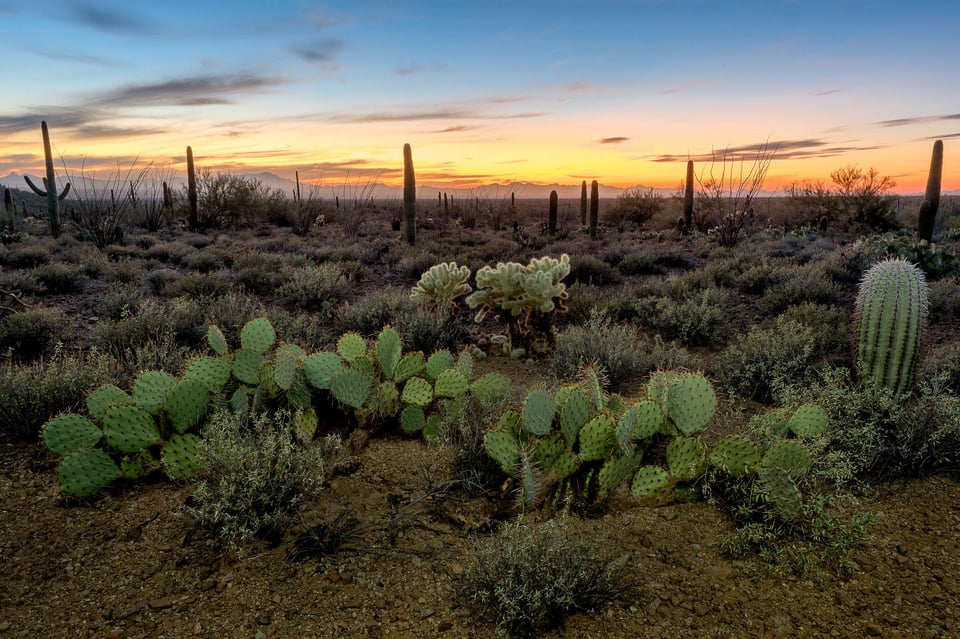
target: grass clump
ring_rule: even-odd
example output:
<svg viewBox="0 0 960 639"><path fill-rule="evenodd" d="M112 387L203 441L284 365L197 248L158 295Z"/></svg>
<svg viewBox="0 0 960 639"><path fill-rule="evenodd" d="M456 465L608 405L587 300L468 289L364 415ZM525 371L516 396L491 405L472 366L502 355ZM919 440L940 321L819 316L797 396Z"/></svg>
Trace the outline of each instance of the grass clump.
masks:
<svg viewBox="0 0 960 639"><path fill-rule="evenodd" d="M60 263L43 264L31 270L31 274L45 287L47 293L58 294L78 292L82 289L84 278L84 269L79 266Z"/></svg>
<svg viewBox="0 0 960 639"><path fill-rule="evenodd" d="M38 307L9 314L0 321L0 354L25 359L34 359L51 349L55 343L64 341L71 333L71 327L61 309Z"/></svg>
<svg viewBox="0 0 960 639"><path fill-rule="evenodd" d="M560 379L572 379L581 371L584 365L591 363L599 364L605 372L605 377L613 390L630 377L644 374L649 371L649 362L640 347L644 339L635 326L629 324L613 323L602 311L594 310L585 324L581 326L572 326L557 335L556 342L551 361L555 375Z"/></svg>
<svg viewBox="0 0 960 639"><path fill-rule="evenodd" d="M537 525L520 522L506 524L499 534L476 548L474 564L465 576L461 594L467 601L492 611L503 629L513 637L533 637L540 631L561 624L563 616L574 612L593 611L634 591L635 583L625 562L604 556L565 520L556 519Z"/></svg>

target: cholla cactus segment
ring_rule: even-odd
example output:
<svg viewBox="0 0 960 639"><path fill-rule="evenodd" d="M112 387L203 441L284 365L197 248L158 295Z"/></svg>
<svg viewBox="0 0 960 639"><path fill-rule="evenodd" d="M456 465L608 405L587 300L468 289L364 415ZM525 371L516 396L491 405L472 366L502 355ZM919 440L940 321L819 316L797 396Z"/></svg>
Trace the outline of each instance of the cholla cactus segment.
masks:
<svg viewBox="0 0 960 639"><path fill-rule="evenodd" d="M66 414L50 420L43 426L42 439L49 450L57 455L65 455L71 452L85 448L91 448L99 442L103 434L101 429L86 417L76 414Z"/></svg>
<svg viewBox="0 0 960 639"><path fill-rule="evenodd" d="M105 452L95 449L87 448L72 452L66 455L60 463L58 469L58 483L63 492L78 497L87 497L94 494L122 475L120 469L116 464Z"/></svg>
<svg viewBox="0 0 960 639"><path fill-rule="evenodd" d="M566 310L563 301L568 296L561 280L569 274L570 268L569 256L565 254L558 259L550 257L533 258L526 266L514 262L500 263L494 268L486 266L477 271L477 290L466 299L470 308L481 307L476 318L480 322L489 311L501 311L516 316L524 312L550 313L555 310Z"/></svg>
<svg viewBox="0 0 960 639"><path fill-rule="evenodd" d="M439 308L455 306L456 299L471 292L472 288L467 282L470 276L470 269L466 266L460 266L455 262L445 262L433 266L423 274L411 293L412 298L431 302Z"/></svg>
<svg viewBox="0 0 960 639"><path fill-rule="evenodd" d="M928 288L923 272L916 266L902 259L888 259L875 264L864 275L859 288L855 309L857 365L861 376L872 380L898 395L907 391L912 383L928 308Z"/></svg>
<svg viewBox="0 0 960 639"><path fill-rule="evenodd" d="M336 348L337 352L346 362L350 362L355 359L365 356L367 352L367 344L363 337L356 333L347 333L340 337L337 343Z"/></svg>
<svg viewBox="0 0 960 639"><path fill-rule="evenodd" d="M639 499L651 499L662 495L670 485L670 480L666 471L660 466L644 466L638 469L631 484L631 492L633 496Z"/></svg>
<svg viewBox="0 0 960 639"><path fill-rule="evenodd" d="M143 371L136 379L131 390L132 397L137 406L153 415L157 415L170 388L177 383L177 378L163 371Z"/></svg>
<svg viewBox="0 0 960 639"><path fill-rule="evenodd" d="M86 399L86 404L88 412L94 420L102 422L105 413L108 408L114 405L129 405L135 402L125 391L114 385L108 384L100 387L88 395Z"/></svg>
<svg viewBox="0 0 960 639"><path fill-rule="evenodd" d="M828 424L828 416L825 410L821 407L815 404L806 404L799 407L794 414L788 421L788 426L789 430L799 437L807 439L819 436L823 433Z"/></svg>
<svg viewBox="0 0 960 639"><path fill-rule="evenodd" d="M388 326L382 330L377 339L375 347L376 357L385 378L388 379L393 379L396 368L402 357L402 345L400 335L392 328Z"/></svg>
<svg viewBox="0 0 960 639"><path fill-rule="evenodd" d="M711 450L709 458L711 465L734 477L739 477L755 471L760 464L761 459L759 449L755 443L745 437L737 435L728 435L720 440Z"/></svg>
<svg viewBox="0 0 960 639"><path fill-rule="evenodd" d="M704 470L706 455L706 449L703 443L697 438L685 436L677 436L672 439L666 448L666 458L669 472L671 476L679 481L691 481L700 476Z"/></svg>
<svg viewBox="0 0 960 639"><path fill-rule="evenodd" d="M208 327L206 335L207 341L213 351L218 355L224 356L228 353L228 348L225 337L222 332L217 326L212 325Z"/></svg>
<svg viewBox="0 0 960 639"><path fill-rule="evenodd" d="M467 379L473 378L474 364L474 358L468 351L464 350L458 354L455 365L456 369L460 371Z"/></svg>
<svg viewBox="0 0 960 639"><path fill-rule="evenodd" d="M276 338L276 334L273 326L267 318L263 317L249 321L241 330L240 337L242 348L252 350L259 353L265 353L274 345Z"/></svg>
<svg viewBox="0 0 960 639"><path fill-rule="evenodd" d="M323 351L313 354L305 358L303 362L303 371L309 383L317 389L328 390L335 375L344 370L343 362L337 354L330 352Z"/></svg>
<svg viewBox="0 0 960 639"><path fill-rule="evenodd" d="M122 452L133 453L157 443L162 439L154 417L149 413L135 406L121 405L115 405L107 409L104 418L104 436L107 443L114 448Z"/></svg>
<svg viewBox="0 0 960 639"><path fill-rule="evenodd" d="M529 433L539 436L549 435L555 412L555 406L553 398L549 393L541 389L535 389L529 392L522 407L523 426Z"/></svg>
<svg viewBox="0 0 960 639"><path fill-rule="evenodd" d="M691 375L685 377L668 389L666 400L666 411L669 418L680 432L686 435L690 435L702 431L714 416L717 406L717 400L715 392L707 380L701 375Z"/></svg>

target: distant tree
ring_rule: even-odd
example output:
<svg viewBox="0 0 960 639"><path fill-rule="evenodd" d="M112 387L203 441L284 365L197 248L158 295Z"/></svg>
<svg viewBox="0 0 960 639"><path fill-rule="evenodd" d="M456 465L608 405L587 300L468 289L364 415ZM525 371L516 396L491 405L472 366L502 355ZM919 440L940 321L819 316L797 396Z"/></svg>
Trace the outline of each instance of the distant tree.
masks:
<svg viewBox="0 0 960 639"><path fill-rule="evenodd" d="M787 188L794 223L800 225L816 223L822 216L848 227L875 230L886 230L897 226L894 215L893 204L894 198L887 193L895 186L895 181L888 176L880 176L876 168L871 168L865 171L853 164L833 171L830 175L832 184L816 181L795 182Z"/></svg>
<svg viewBox="0 0 960 639"><path fill-rule="evenodd" d="M605 213L611 224L616 226L622 231L628 222L639 225L649 220L663 209L663 197L652 188L635 187L625 191L618 196L615 204Z"/></svg>
<svg viewBox="0 0 960 639"><path fill-rule="evenodd" d="M753 202L761 190L777 150L766 142L744 150L725 149L721 152L713 151L709 160L701 163L702 170L696 177L696 204L693 211L693 223L700 232L715 231L722 245L733 246L739 241L740 233L753 218Z"/></svg>

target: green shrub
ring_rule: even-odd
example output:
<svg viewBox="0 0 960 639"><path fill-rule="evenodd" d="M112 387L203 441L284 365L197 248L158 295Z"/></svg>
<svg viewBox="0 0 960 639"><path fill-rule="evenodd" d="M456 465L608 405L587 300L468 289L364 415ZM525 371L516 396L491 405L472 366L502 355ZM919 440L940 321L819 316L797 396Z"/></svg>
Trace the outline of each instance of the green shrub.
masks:
<svg viewBox="0 0 960 639"><path fill-rule="evenodd" d="M173 241L169 242L162 242L154 244L145 251L145 258L152 260L157 260L171 264L177 265L188 255L197 251L193 247L186 243L181 241Z"/></svg>
<svg viewBox="0 0 960 639"><path fill-rule="evenodd" d="M42 285L31 272L20 270L10 270L0 274L0 289L14 293L28 295L36 295L42 293L44 289Z"/></svg>
<svg viewBox="0 0 960 639"><path fill-rule="evenodd" d="M208 273L225 267L225 255L222 250L209 247L199 250L193 250L185 254L180 261L180 264L189 270L196 271L200 273Z"/></svg>
<svg viewBox="0 0 960 639"><path fill-rule="evenodd" d="M223 270L210 273L189 273L173 282L165 288L165 294L172 297L186 296L193 298L208 298L222 296L232 288L232 282L228 271Z"/></svg>
<svg viewBox="0 0 960 639"><path fill-rule="evenodd" d="M495 538L477 546L473 565L466 574L461 596L470 603L493 611L503 629L514 637L534 637L540 630L559 625L566 613L594 611L603 605L629 595L636 588L635 579L625 563L602 555L595 546L563 520L556 519L534 526L519 522L507 524Z"/></svg>
<svg viewBox="0 0 960 639"><path fill-rule="evenodd" d="M594 311L584 326L572 326L557 335L555 347L551 357L553 372L559 379L568 380L577 376L586 364L595 363L601 366L611 389L615 391L630 378L646 374L650 370L649 363L640 347L644 340L636 328L628 324L615 324L601 311Z"/></svg>
<svg viewBox="0 0 960 639"><path fill-rule="evenodd" d="M245 420L229 412L216 412L203 430L203 441L199 465L201 478L197 483L192 496L197 505L189 509L200 525L230 541L241 541L253 538L266 538L280 533L293 522L302 504L320 491L323 486L326 459L329 454L328 446L320 445L303 447L295 442L291 432L291 416L283 410L273 415L264 414Z"/></svg>
<svg viewBox="0 0 960 639"><path fill-rule="evenodd" d="M328 310L331 306L344 299L351 285L349 277L340 263L326 263L313 267L306 267L293 271L277 291L287 304L306 310Z"/></svg>
<svg viewBox="0 0 960 639"><path fill-rule="evenodd" d="M715 345L725 338L729 325L729 318L726 310L727 294L719 289L707 288L680 301L665 297L637 300L637 319L670 340L676 340L688 346L703 345Z"/></svg>
<svg viewBox="0 0 960 639"><path fill-rule="evenodd" d="M743 397L766 403L772 402L774 389L778 384L791 383L800 383L808 377L811 365L815 362L815 341L814 330L793 320L782 320L771 328L753 327L717 355L711 368L719 383L727 390Z"/></svg>
<svg viewBox="0 0 960 639"><path fill-rule="evenodd" d="M204 333L203 317L196 302L182 298L163 305L149 297L133 308L128 307L117 320L107 318L99 321L95 329L98 347L118 359L124 359L131 353L142 349L152 344L161 344L168 338L172 344L179 343L184 345L195 346L199 344Z"/></svg>
<svg viewBox="0 0 960 639"><path fill-rule="evenodd" d="M848 313L834 305L827 305L810 302L804 302L798 305L787 308L778 318L778 322L796 322L811 329L814 343L814 356L819 357L848 351L850 347L850 319Z"/></svg>
<svg viewBox="0 0 960 639"><path fill-rule="evenodd" d="M575 254L570 257L570 272L566 279L568 283L579 283L600 286L615 284L620 281L620 277L616 269L609 264L600 260L592 255L586 254Z"/></svg>
<svg viewBox="0 0 960 639"><path fill-rule="evenodd" d="M48 248L38 245L33 245L29 246L23 246L6 252L3 259L6 265L12 268L32 268L49 262L51 258L51 254Z"/></svg>
<svg viewBox="0 0 960 639"><path fill-rule="evenodd" d="M30 359L38 357L52 348L56 342L61 342L68 338L72 332L72 327L60 309L39 307L10 314L0 320L0 354L7 353L19 358Z"/></svg>
<svg viewBox="0 0 960 639"><path fill-rule="evenodd" d="M769 315L775 315L781 313L790 306L808 302L823 304L837 304L841 295L841 290L826 274L823 269L817 266L789 270L789 277L769 287L760 301L760 307L763 312Z"/></svg>

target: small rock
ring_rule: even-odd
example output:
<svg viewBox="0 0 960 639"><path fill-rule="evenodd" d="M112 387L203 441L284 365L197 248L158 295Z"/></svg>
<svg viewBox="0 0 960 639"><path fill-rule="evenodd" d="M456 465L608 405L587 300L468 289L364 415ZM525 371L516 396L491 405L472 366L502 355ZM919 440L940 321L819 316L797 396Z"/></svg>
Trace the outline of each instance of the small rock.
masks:
<svg viewBox="0 0 960 639"><path fill-rule="evenodd" d="M451 630L454 624L450 621L445 621L440 623L437 627L437 632L445 632Z"/></svg>
<svg viewBox="0 0 960 639"><path fill-rule="evenodd" d="M258 630L254 635L254 639L267 639L267 635L262 631Z"/></svg>
<svg viewBox="0 0 960 639"><path fill-rule="evenodd" d="M6 631L10 629L12 624L8 621L3 621L5 622L0 622L0 632Z"/></svg>
<svg viewBox="0 0 960 639"><path fill-rule="evenodd" d="M872 636L883 636L883 628L876 623L872 622L865 623L865 630L867 635Z"/></svg>
<svg viewBox="0 0 960 639"><path fill-rule="evenodd" d="M272 621L272 615L268 612L264 612L259 614L256 618L257 623L261 625L270 625Z"/></svg>
<svg viewBox="0 0 960 639"><path fill-rule="evenodd" d="M163 597L149 600L148 604L151 609L158 610L165 609L170 607L174 605L173 599L169 597Z"/></svg>
<svg viewBox="0 0 960 639"><path fill-rule="evenodd" d="M732 576L734 571L732 567L728 566L708 566L704 568L704 575L708 577L712 577L724 579Z"/></svg>

